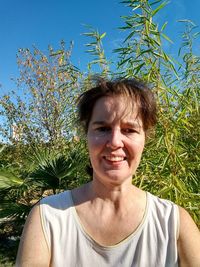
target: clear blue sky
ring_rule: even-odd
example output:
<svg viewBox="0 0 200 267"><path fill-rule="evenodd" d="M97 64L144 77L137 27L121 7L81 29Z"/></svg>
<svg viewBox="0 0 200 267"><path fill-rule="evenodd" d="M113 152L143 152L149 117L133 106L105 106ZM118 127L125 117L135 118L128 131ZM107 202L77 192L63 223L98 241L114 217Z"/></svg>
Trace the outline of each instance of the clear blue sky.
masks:
<svg viewBox="0 0 200 267"><path fill-rule="evenodd" d="M45 52L49 44L53 45L57 49L61 39L65 40L67 46L70 41L74 41L73 63L83 69L87 61L90 61L87 54L83 53L85 49L84 44L88 40L80 34L86 31L83 24L89 24L96 28L101 32L107 33L104 43L108 57L112 49L116 48L121 38L121 32L116 29L124 23L120 18L121 15L126 15L128 11L124 4L120 4L118 0L84 0L80 1L62 0L0 0L0 84L3 86L0 88L1 94L12 88L14 86L9 78L18 76L16 60L16 53L19 48L31 48L33 44ZM168 5L157 18L158 22L168 21L167 32L168 36L173 40L175 44L180 37L181 29L181 25L175 22L180 19L190 19L195 23L200 26L200 0L171 0ZM173 49L168 47L171 54L175 53L175 45ZM197 44L197 51L200 51L200 44Z"/></svg>

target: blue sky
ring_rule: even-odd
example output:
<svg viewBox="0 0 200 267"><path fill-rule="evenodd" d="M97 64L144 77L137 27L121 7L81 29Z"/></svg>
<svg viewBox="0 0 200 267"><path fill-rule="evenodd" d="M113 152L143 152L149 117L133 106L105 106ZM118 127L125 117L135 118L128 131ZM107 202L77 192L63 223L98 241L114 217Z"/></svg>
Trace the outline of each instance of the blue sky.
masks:
<svg viewBox="0 0 200 267"><path fill-rule="evenodd" d="M98 29L101 33L106 32L107 34L104 43L108 57L111 56L110 52L118 45L122 37L122 33L116 28L122 26L123 22L120 16L127 15L128 9L118 1L114 0L103 0L99 1L91 0L78 1L62 0L0 0L0 83L1 85L0 90L1 94L6 92L15 86L9 79L13 77L17 77L16 53L19 48L31 48L34 44L41 50L45 52L49 44L58 49L60 40L64 39L67 48L70 41L74 41L73 58L73 63L80 68L84 68L86 64L90 59L84 51L85 49L84 44L88 40L80 34L86 31L83 24L88 24ZM175 22L180 19L190 19L196 24L200 26L200 17L199 13L200 7L200 0L171 0L168 5L158 16L157 20L160 24L165 21L168 21L166 32L170 38L174 41L175 45L166 47L171 54L176 54L182 29L180 23ZM200 44L197 44L196 51L200 51Z"/></svg>

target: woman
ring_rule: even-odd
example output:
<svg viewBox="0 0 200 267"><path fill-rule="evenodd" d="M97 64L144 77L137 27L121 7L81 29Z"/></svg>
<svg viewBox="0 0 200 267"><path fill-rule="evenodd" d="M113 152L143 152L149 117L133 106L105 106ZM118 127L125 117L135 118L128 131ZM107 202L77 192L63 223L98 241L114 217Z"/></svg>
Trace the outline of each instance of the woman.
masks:
<svg viewBox="0 0 200 267"><path fill-rule="evenodd" d="M135 80L122 79L114 81L100 81L97 86L84 93L80 96L78 105L80 121L85 128L89 153L93 175L92 181L76 189L45 198L32 210L25 225L18 254L16 266L25 267L33 266L84 267L104 266L115 267L121 266L126 267L132 266L143 267L181 266L200 267L200 235L197 227L186 211L169 201L158 198L132 185L132 177L139 164L145 143L146 132L156 123L156 110L155 101L151 92L145 85Z"/></svg>

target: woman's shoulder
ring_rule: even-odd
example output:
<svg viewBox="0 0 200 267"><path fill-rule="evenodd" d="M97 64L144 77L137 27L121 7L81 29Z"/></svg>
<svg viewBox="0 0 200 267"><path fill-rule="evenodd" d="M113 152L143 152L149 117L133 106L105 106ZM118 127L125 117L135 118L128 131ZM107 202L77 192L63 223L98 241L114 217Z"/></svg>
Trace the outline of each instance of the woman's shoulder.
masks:
<svg viewBox="0 0 200 267"><path fill-rule="evenodd" d="M176 223L178 229L179 225L180 216L179 213L179 207L175 203L170 200L158 197L148 192L147 193L147 197L149 209L149 213L151 217L151 218L155 218L155 220L159 220L161 222L172 223L172 224Z"/></svg>
<svg viewBox="0 0 200 267"><path fill-rule="evenodd" d="M147 197L150 203L153 205L158 206L156 207L164 209L167 208L173 208L177 209L178 207L174 202L168 199L163 198L155 195L149 192L147 192Z"/></svg>
<svg viewBox="0 0 200 267"><path fill-rule="evenodd" d="M186 210L180 207L179 206L180 216L180 232L178 242L179 258L181 266L183 265L186 266L200 266L200 252L199 254L200 248L200 232L197 226L189 214Z"/></svg>
<svg viewBox="0 0 200 267"><path fill-rule="evenodd" d="M65 209L71 206L73 206L73 204L71 196L71 191L69 190L65 191L64 191L57 194L47 196L41 199L39 203L40 207L42 205L50 206L48 207L60 209Z"/></svg>

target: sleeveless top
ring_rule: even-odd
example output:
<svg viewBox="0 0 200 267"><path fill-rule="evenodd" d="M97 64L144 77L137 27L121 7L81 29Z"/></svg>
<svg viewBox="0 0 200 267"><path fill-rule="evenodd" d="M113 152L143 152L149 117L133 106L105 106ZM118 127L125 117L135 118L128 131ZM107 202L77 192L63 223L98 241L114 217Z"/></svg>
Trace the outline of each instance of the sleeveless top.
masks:
<svg viewBox="0 0 200 267"><path fill-rule="evenodd" d="M178 266L178 259L177 244L179 224L179 213L177 205L167 200L161 199L147 192L147 201L145 213L142 221L135 231L125 239L116 245L112 246L103 246L99 244L90 236L86 232L82 226L74 205L70 191L66 191L59 194L46 197L40 201L40 209L41 221L44 234L51 256L51 267L134 267L173 267Z"/></svg>

